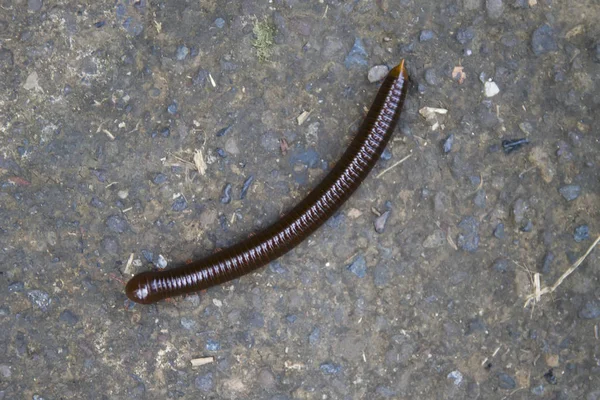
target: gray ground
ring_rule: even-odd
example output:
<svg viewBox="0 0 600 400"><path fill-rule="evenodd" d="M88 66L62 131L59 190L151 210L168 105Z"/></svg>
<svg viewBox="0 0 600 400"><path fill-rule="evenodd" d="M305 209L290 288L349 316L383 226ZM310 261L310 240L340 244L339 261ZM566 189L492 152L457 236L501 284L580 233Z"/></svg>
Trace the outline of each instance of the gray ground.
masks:
<svg viewBox="0 0 600 400"><path fill-rule="evenodd" d="M92 2L1 0L0 13L0 399L505 399L600 399L600 262L598 247L556 291L523 308L536 272L543 287L550 285L588 249L600 232L599 132L600 88L600 8L597 0L320 1L280 0L255 2L106 0ZM413 83L396 137L370 177L337 216L297 249L259 272L206 292L150 306L134 305L125 299L123 283L135 272L178 265L223 248L272 223L315 185L342 153L378 89L366 76L374 65L392 66L405 57ZM501 140L527 138L531 143L505 154ZM449 110L427 120L418 113L424 106ZM482 83L491 79L501 91L488 99ZM192 369L190 359L214 356L214 362ZM311 113L300 126L296 119L304 110ZM242 187L249 176L253 178L242 200ZM409 154L407 161L376 177Z"/></svg>

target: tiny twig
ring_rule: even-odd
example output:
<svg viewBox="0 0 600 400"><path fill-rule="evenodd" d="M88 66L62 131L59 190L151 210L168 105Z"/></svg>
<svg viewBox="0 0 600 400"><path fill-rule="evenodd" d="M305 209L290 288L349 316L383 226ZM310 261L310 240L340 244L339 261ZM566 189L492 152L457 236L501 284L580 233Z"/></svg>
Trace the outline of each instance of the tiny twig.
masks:
<svg viewBox="0 0 600 400"><path fill-rule="evenodd" d="M532 300L539 301L538 299L544 294L552 293L563 283L565 279L579 267L595 247L600 241L600 236L598 236L582 257L581 257L566 271L562 274L552 286L546 287L538 291L537 288L535 292L527 297L524 307L527 307Z"/></svg>
<svg viewBox="0 0 600 400"><path fill-rule="evenodd" d="M388 168L379 173L376 177L376 178L380 178L383 175L389 171L402 163L412 156L412 154L409 154Z"/></svg>

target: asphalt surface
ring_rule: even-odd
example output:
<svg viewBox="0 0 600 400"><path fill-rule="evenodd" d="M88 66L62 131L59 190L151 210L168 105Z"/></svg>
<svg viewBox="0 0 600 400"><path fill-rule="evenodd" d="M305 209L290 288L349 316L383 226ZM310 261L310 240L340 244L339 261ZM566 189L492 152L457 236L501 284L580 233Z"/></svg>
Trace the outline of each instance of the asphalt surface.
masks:
<svg viewBox="0 0 600 400"><path fill-rule="evenodd" d="M600 6L593 0L336 1L75 1L0 0L0 399L600 399L600 249L596 248L552 293L534 294L553 285L600 236L600 25ZM377 92L379 76L405 58L412 84L397 133L376 168L343 209L311 238L267 268L205 292L148 306L134 305L125 298L124 284L134 273L177 266L224 248L273 223L312 189L340 157Z"/></svg>

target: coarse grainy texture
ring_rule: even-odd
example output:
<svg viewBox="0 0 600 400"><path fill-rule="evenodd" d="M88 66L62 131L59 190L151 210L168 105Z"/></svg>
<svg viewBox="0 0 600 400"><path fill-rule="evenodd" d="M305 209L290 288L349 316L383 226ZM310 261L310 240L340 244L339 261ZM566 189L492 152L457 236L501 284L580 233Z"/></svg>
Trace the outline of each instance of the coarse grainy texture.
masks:
<svg viewBox="0 0 600 400"><path fill-rule="evenodd" d="M247 399L283 400L426 399L600 399L598 356L600 339L599 246L550 294L524 308L527 297L557 281L600 235L600 8L595 0L419 0L299 1L2 0L0 8L0 399L146 399L150 400ZM180 267L231 246L272 225L306 196L335 167L360 127L383 76L403 58L412 80L398 127L373 170L343 207L302 243L262 269L204 291L145 306L129 301L124 284L137 273ZM507 153L501 142L526 138L527 142ZM485 82L494 82L500 91L486 98ZM429 120L418 114L421 109L438 110Z"/></svg>

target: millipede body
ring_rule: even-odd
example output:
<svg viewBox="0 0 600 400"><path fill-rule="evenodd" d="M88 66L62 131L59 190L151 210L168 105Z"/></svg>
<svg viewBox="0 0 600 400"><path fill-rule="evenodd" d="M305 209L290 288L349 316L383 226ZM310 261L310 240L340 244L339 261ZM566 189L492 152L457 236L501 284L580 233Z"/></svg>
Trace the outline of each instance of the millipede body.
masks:
<svg viewBox="0 0 600 400"><path fill-rule="evenodd" d="M403 61L392 69L384 80L370 109L357 134L339 161L319 185L315 188L295 207L270 227L229 248L192 263L169 270L144 272L136 275L126 284L126 293L129 299L137 303L150 304L166 298L198 291L235 279L260 267L279 257L300 243L332 216L357 188L374 166L392 135L399 118L408 87L408 76Z"/></svg>

